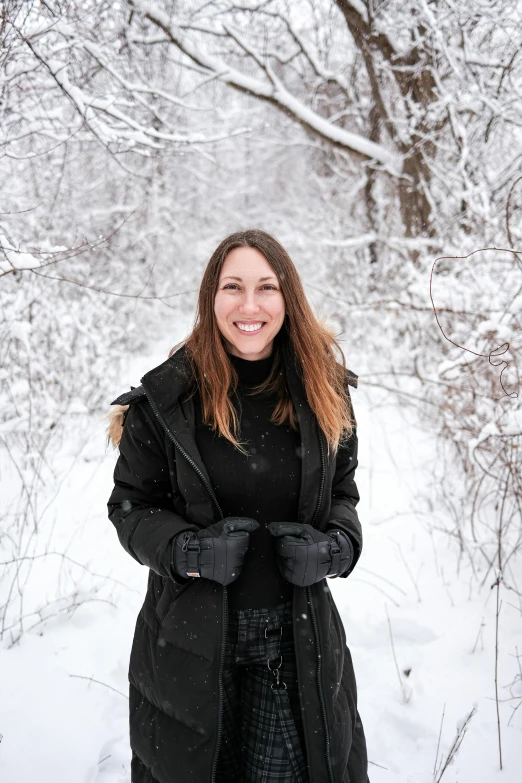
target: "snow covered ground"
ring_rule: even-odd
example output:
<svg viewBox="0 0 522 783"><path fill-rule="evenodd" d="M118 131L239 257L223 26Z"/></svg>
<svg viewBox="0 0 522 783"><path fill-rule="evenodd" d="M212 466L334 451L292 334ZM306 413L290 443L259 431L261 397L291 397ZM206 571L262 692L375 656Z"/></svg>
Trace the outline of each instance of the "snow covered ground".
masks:
<svg viewBox="0 0 522 783"><path fill-rule="evenodd" d="M416 499L433 475L434 443L415 423L413 416L381 401L378 407L362 383L353 396L358 423L361 458L357 477L361 498L358 509L365 533L365 551L354 574L347 580L328 581L342 614L358 680L360 712L366 729L369 750L371 783L432 783L441 718L445 711L438 757L445 759L461 722L476 707L460 751L441 779L445 783L519 783L522 758L522 708L507 726L515 701L501 703L504 772L499 772L494 681L495 629L495 591L488 585L479 592L464 564L457 578L455 557L443 535L429 536ZM32 590L54 598L58 573L64 595L75 581L78 585L78 608L72 614L55 616L26 633L15 647L1 649L0 686L0 781L9 783L126 783L130 780L127 728L127 666L135 620L145 593L147 574L123 550L105 513L116 455L105 443L104 410L88 426L75 433L58 467L67 475L48 512L55 520L47 549L64 553L90 570L50 554L33 574ZM509 685L516 675L515 645L522 651L519 611L515 599L504 598L500 618L499 687L502 700L510 697ZM114 396L136 384L145 371L165 359L170 342L152 354L133 361Z"/></svg>
<svg viewBox="0 0 522 783"><path fill-rule="evenodd" d="M443 710L444 714L437 769L446 758L460 726L475 706L476 710L458 755L442 777L444 783L492 783L499 781L519 782L522 757L522 717L518 711L510 726L506 726L517 703L509 700L500 705L504 772L499 772L494 676L496 604L493 575L481 592L472 580L470 571L464 563L457 578L455 556L443 534L428 534L425 514L411 512L421 504L415 499L433 477L434 441L413 424L411 413L402 415L396 406L373 410L359 402L357 409L360 445L358 484L362 500L357 507L365 529L365 550L354 574L344 582L329 582L344 621L358 679L360 712L366 729L369 749L371 783L427 783L437 779L433 774ZM509 687L518 671L515 645L521 651L520 610L505 593L500 614L499 649L499 699L507 699L512 695ZM522 697L520 681L516 693Z"/></svg>

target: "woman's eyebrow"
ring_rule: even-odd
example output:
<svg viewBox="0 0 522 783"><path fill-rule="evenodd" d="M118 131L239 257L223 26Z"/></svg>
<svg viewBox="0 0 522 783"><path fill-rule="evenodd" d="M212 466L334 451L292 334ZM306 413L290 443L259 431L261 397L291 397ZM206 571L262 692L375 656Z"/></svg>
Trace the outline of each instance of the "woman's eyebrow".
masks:
<svg viewBox="0 0 522 783"><path fill-rule="evenodd" d="M231 279L236 280L241 282L243 280L239 277L235 276L226 276L222 278L223 280L227 279ZM259 278L259 281L264 281L272 279L278 279L274 276L265 276L267 277L263 277Z"/></svg>

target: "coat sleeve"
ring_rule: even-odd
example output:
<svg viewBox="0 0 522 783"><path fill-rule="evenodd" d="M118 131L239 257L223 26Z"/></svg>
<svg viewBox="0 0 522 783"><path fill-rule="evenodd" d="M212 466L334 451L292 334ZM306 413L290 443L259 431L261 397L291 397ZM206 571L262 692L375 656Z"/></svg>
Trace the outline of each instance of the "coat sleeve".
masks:
<svg viewBox="0 0 522 783"><path fill-rule="evenodd" d="M332 484L332 493L330 519L326 526L326 530L338 529L346 532L349 536L354 548L354 556L350 569L340 576L345 578L354 568L361 554L363 541L362 536L362 530L356 507L360 499L359 492L355 480L355 474L358 463L358 449L357 424L354 416L355 425L351 436L340 444L336 458L335 472Z"/></svg>
<svg viewBox="0 0 522 783"><path fill-rule="evenodd" d="M108 502L108 517L115 526L121 545L139 563L147 566L162 577L169 577L184 584L187 580L176 576L171 567L172 539L181 531L198 529L176 513L173 501L168 459L166 453L164 432L146 401L130 405L126 414L119 448L120 452L114 471L114 487Z"/></svg>

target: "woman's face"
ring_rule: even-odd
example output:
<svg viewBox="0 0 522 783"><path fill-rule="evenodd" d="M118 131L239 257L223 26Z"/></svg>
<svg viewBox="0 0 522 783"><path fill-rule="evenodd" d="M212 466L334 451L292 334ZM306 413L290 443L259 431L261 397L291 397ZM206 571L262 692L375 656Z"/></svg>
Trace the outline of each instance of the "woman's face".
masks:
<svg viewBox="0 0 522 783"><path fill-rule="evenodd" d="M225 339L230 353L241 358L249 360L259 360L267 357L271 354L274 336L279 332L285 318L285 304L278 280L272 268L262 253L255 248L247 247L239 247L230 251L222 267L214 303L214 311L219 330Z"/></svg>

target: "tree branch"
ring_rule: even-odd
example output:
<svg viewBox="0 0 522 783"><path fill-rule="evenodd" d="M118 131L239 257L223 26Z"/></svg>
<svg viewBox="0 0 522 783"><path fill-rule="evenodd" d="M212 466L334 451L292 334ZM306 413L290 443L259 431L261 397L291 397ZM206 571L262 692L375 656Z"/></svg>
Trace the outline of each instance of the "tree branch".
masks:
<svg viewBox="0 0 522 783"><path fill-rule="evenodd" d="M269 77L268 82L257 79L237 70L223 60L204 51L201 46L191 42L188 36L184 36L180 27L171 21L163 12L144 0L126 0L130 6L163 31L173 44L192 61L224 83L243 93L254 96L271 104L298 122L308 130L315 133L336 146L348 149L366 159L377 161L396 170L400 170L400 159L395 153L376 143L358 134L334 126L327 120L312 110L288 90L271 70L269 76L267 70L269 66L261 65ZM258 63L262 63L262 58L249 47L249 53Z"/></svg>

